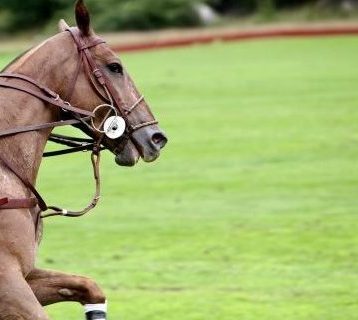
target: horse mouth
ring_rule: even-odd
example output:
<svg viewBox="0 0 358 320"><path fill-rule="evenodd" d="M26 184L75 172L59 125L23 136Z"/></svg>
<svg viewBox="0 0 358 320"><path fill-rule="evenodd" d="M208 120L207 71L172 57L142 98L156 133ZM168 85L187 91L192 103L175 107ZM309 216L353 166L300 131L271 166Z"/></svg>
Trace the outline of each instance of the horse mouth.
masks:
<svg viewBox="0 0 358 320"><path fill-rule="evenodd" d="M138 163L140 158L141 159L147 163L155 161L160 155L160 151L158 150L150 150L148 151L136 146L130 141L128 141L128 142L120 153L115 155L115 161L119 166L123 166L130 167L134 166Z"/></svg>
<svg viewBox="0 0 358 320"><path fill-rule="evenodd" d="M166 144L168 140L164 133L156 127L150 127L144 128L134 132L130 140L128 140L123 149L120 153L116 154L115 160L118 165L123 166L133 166L138 163L138 162L141 157L143 161L148 163L156 160L160 155L160 151Z"/></svg>
<svg viewBox="0 0 358 320"><path fill-rule="evenodd" d="M130 140L128 141L121 152L115 155L115 162L120 166L122 166L131 167L136 165L141 157L140 153Z"/></svg>
<svg viewBox="0 0 358 320"><path fill-rule="evenodd" d="M142 156L143 161L148 163L150 162L154 162L158 157L159 159L160 153L161 152L157 152L155 153L151 153L144 156Z"/></svg>
<svg viewBox="0 0 358 320"><path fill-rule="evenodd" d="M116 155L115 157L115 161L119 166L123 166L130 167L135 166L139 161L139 159L142 159L145 163L153 162L158 158L160 154L159 152L157 153L142 155L136 150L136 152L130 152L132 153L125 152L121 152L121 153Z"/></svg>
<svg viewBox="0 0 358 320"><path fill-rule="evenodd" d="M121 155L117 155L115 158L115 160L116 164L120 166L131 167L136 165L139 160L139 156L138 158L131 158L133 159L126 158Z"/></svg>

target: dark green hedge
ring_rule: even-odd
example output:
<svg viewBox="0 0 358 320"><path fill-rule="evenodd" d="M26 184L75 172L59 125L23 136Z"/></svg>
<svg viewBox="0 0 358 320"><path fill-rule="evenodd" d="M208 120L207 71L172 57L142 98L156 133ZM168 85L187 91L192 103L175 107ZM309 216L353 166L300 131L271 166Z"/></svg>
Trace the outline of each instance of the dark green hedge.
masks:
<svg viewBox="0 0 358 320"><path fill-rule="evenodd" d="M95 27L100 31L112 31L128 29L153 29L167 27L172 27L191 26L201 24L194 9L194 5L198 2L205 2L211 5L219 12L225 14L229 13L234 14L245 14L259 11L264 15L269 14L278 8L296 5L315 0L85 0L91 10ZM0 27L3 31L14 30L26 30L30 28L38 28L46 25L53 19L61 17L69 18L73 17L73 8L75 0L0 0ZM329 0L334 2L339 0Z"/></svg>
<svg viewBox="0 0 358 320"><path fill-rule="evenodd" d="M62 9L69 5L70 1L64 0L32 0L28 1L20 0L0 0L0 13L7 13L7 19L5 27L10 30L14 30L26 28L31 28L41 26L45 24L53 15L57 11Z"/></svg>
<svg viewBox="0 0 358 320"><path fill-rule="evenodd" d="M92 13L93 22L97 29L104 31L111 31L127 29L153 29L171 26L191 26L199 24L199 20L193 7L197 0L87 0L86 2ZM29 28L35 28L44 26L55 17L63 16L67 18L73 17L73 7L75 1L69 0L0 0L0 18L6 16L6 21L0 24L4 31L21 30Z"/></svg>
<svg viewBox="0 0 358 320"><path fill-rule="evenodd" d="M88 3L97 9L94 19L94 23L98 29L106 31L129 29L154 29L171 26L191 26L199 23L198 19L193 7L195 1L191 0L124 0L120 1L116 0L109 0L103 1L89 0Z"/></svg>

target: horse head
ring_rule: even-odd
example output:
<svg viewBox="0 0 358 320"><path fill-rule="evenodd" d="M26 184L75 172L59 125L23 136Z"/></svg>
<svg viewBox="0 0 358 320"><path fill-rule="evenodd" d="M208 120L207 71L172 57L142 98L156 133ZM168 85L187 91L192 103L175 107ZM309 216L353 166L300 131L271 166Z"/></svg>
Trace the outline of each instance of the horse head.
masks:
<svg viewBox="0 0 358 320"><path fill-rule="evenodd" d="M76 65L74 74L68 76L69 81L66 85L66 97L71 104L94 113L91 125L81 124L78 127L115 154L116 163L123 166L134 166L141 157L146 162L151 162L158 158L160 151L168 141L164 133L159 127L148 105L137 89L132 79L119 58L101 38L96 35L91 26L89 11L82 0L77 0L75 8L77 27L71 29L64 20L60 20L59 27L61 32L70 34L72 38L70 45L75 46L74 55L69 60Z"/></svg>
<svg viewBox="0 0 358 320"><path fill-rule="evenodd" d="M59 27L61 32L28 51L6 67L4 72L0 72L0 89L4 93L0 95L0 111L4 111L1 123L0 135L8 153L12 155L10 161L0 155L0 161L6 173L10 170L37 198L10 199L6 204L0 204L1 208L18 208L22 207L29 208L39 204L41 210L46 212L49 208L34 187L42 156L63 154L85 150L92 150L92 161L96 183L96 194L88 207L80 212L70 212L53 206L54 212L46 216L56 215L79 216L87 212L96 205L100 194L99 171L100 151L105 148L114 153L117 164L124 166L134 166L141 157L146 162L155 161L168 140L159 126L143 97L138 91L118 56L113 52L103 39L96 35L91 26L89 11L82 0L77 0L75 8L77 27L69 27L64 20L60 20ZM52 128L65 125L74 125L90 136L91 140L57 135L51 135ZM72 148L43 154L44 147L48 139L68 146ZM14 193L10 187L9 195Z"/></svg>

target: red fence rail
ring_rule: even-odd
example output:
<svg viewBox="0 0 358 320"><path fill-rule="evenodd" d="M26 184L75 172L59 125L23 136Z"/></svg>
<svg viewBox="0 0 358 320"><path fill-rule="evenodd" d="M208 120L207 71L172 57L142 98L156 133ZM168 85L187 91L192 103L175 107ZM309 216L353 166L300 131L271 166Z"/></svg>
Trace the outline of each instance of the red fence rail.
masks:
<svg viewBox="0 0 358 320"><path fill-rule="evenodd" d="M279 28L264 30L224 31L211 34L204 34L192 36L179 36L175 38L169 37L165 39L161 39L148 41L142 41L124 44L112 45L113 49L118 52L128 52L148 50L186 46L194 44L205 44L220 41L224 42L250 40L251 39L258 39L284 37L304 37L327 36L358 35L358 25L354 26L343 26L321 27L309 27Z"/></svg>

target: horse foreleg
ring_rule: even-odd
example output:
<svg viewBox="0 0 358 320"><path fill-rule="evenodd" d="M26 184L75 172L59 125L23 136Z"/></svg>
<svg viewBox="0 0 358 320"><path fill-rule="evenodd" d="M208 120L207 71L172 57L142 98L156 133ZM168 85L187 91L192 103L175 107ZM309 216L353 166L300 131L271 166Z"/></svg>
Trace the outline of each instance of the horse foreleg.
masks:
<svg viewBox="0 0 358 320"><path fill-rule="evenodd" d="M23 277L22 273L18 272L18 265L3 266L3 264L0 268L0 320L49 320L49 319L42 307L36 298L33 292Z"/></svg>
<svg viewBox="0 0 358 320"><path fill-rule="evenodd" d="M35 269L29 275L26 280L32 289L36 297L43 306L60 302L69 301L73 301L81 303L85 308L86 318L89 320L93 319L106 320L106 299L104 294L97 284L92 280L83 276L71 275L54 271Z"/></svg>

